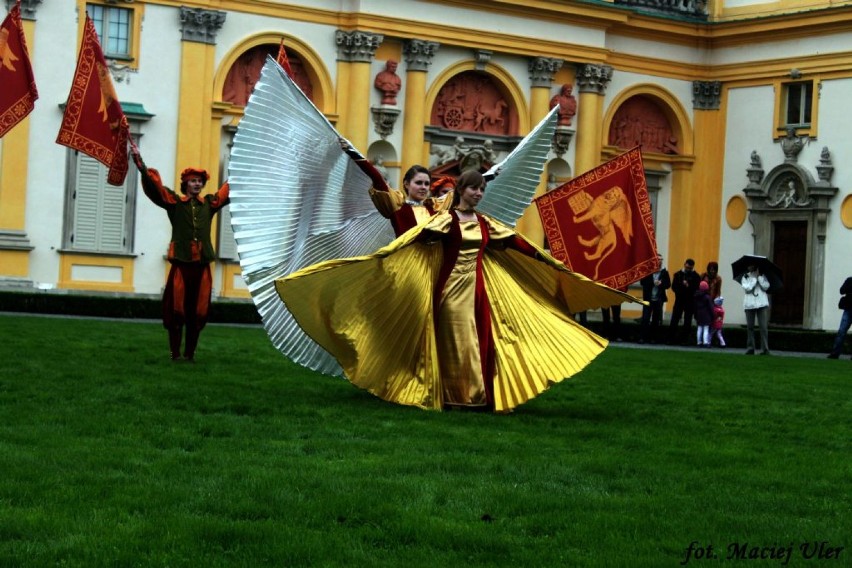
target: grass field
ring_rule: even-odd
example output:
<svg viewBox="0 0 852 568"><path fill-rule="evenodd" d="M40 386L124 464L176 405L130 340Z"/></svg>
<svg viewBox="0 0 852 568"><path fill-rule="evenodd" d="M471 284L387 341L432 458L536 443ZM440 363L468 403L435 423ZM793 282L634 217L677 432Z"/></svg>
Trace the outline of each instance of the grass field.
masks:
<svg viewBox="0 0 852 568"><path fill-rule="evenodd" d="M322 376L294 366L273 349L261 328L212 326L202 333L197 364L169 362L164 329L156 323L0 315L0 566L632 566L725 565L852 566L850 423L852 412L852 361L786 357L749 357L727 352L610 348L583 372L508 415L429 412L387 404L339 379Z"/></svg>

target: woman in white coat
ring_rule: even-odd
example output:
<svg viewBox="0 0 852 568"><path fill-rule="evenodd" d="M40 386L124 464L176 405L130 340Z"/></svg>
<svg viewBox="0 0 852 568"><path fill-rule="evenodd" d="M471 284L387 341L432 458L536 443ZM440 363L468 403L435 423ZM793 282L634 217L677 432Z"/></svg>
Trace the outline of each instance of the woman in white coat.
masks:
<svg viewBox="0 0 852 568"><path fill-rule="evenodd" d="M742 277L740 282L744 290L744 305L747 327L747 355L753 355L755 351L754 325L757 318L761 340L761 354L770 355L768 344L768 316L769 300L767 292L770 286L768 279L759 270L756 266L752 265Z"/></svg>

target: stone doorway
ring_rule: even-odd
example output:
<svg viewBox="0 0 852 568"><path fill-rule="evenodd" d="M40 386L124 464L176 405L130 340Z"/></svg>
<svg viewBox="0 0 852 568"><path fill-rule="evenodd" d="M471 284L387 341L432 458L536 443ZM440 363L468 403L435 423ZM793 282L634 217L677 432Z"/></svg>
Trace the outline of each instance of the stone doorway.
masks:
<svg viewBox="0 0 852 568"><path fill-rule="evenodd" d="M770 322L780 325L800 326L806 329L822 329L822 313L825 261L826 228L831 202L840 190L829 183L833 170L829 149L823 147L817 167L818 179L796 161L804 139L788 132L788 137L781 140L781 148L785 157L784 162L773 168L765 176L761 157L754 150L751 155L751 163L747 170L748 184L743 191L748 201L749 219L753 227L754 254L767 256L783 270L784 290L772 296Z"/></svg>

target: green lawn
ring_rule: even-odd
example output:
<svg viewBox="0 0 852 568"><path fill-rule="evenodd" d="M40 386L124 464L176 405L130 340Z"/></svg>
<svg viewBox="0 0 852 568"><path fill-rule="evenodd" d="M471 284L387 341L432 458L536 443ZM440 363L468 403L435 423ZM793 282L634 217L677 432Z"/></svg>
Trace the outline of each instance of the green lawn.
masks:
<svg viewBox="0 0 852 568"><path fill-rule="evenodd" d="M693 542L689 565L784 565L783 560L746 560L764 547L793 548L788 566L852 566L850 509L852 361L785 357L747 357L731 352L610 348L586 370L508 415L429 412L388 404L338 378L324 377L292 365L273 348L261 328L212 326L203 332L196 364L169 362L165 330L157 323L0 315L0 566L679 566ZM804 558L823 540L836 550L832 559ZM726 559L737 543L746 559ZM712 545L711 559L699 558Z"/></svg>

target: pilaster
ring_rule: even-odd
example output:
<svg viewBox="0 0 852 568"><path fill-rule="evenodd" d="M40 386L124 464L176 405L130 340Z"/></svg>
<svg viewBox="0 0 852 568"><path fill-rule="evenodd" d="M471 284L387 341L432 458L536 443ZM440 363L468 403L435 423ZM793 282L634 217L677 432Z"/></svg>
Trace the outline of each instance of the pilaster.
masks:
<svg viewBox="0 0 852 568"><path fill-rule="evenodd" d="M217 159L210 158L218 153L211 153L212 144L218 149L219 139L211 140L210 128L215 61L215 35L225 22L226 13L220 11L181 7L179 11L179 21L182 41L181 50L181 69L178 111L175 186L179 185L178 172L186 167L201 167L214 174L208 187L214 189L217 181Z"/></svg>
<svg viewBox="0 0 852 568"><path fill-rule="evenodd" d="M376 49L380 46L383 40L383 35L360 31L347 31L337 30L336 35L339 84L337 89L338 109L345 109L338 126L344 136L348 138L355 148L366 153L368 142L368 136L371 117L369 101L359 96L353 96L353 93L371 93L370 64L375 56Z"/></svg>
<svg viewBox="0 0 852 568"><path fill-rule="evenodd" d="M435 42L416 39L405 41L403 48L403 54L406 64L405 99L405 111L403 117L403 136L404 144L401 155L403 172L413 165L422 162L424 154L423 128L427 121L425 105L427 71L440 44Z"/></svg>
<svg viewBox="0 0 852 568"><path fill-rule="evenodd" d="M530 124L537 125L549 111L550 97L550 91L555 74L559 71L563 64L563 59L537 57L529 60L528 64L529 78L531 83L530 102ZM544 231L536 208L533 203L524 213L517 223L517 230L530 240L539 245L543 245L544 239ZM547 186L545 176L542 176L534 197L538 197L546 192Z"/></svg>
<svg viewBox="0 0 852 568"><path fill-rule="evenodd" d="M579 175L599 165L600 159L602 140L603 106L603 96L612 77L613 68L607 65L591 64L578 65L576 80L579 90L577 131L575 153L575 174Z"/></svg>
<svg viewBox="0 0 852 568"><path fill-rule="evenodd" d="M683 253L696 259L702 267L706 262L719 260L719 245L721 236L723 183L722 176L723 169L717 165L724 163L726 130L725 123L727 112L720 112L722 101L722 84L717 81L693 81L693 102L694 146L695 160L690 170L684 172L684 186L674 186L680 192L687 194L688 222L692 233L702 235L702 239L690 239L693 249ZM688 228L684 228L682 232L690 232ZM673 216L673 223L677 216Z"/></svg>

